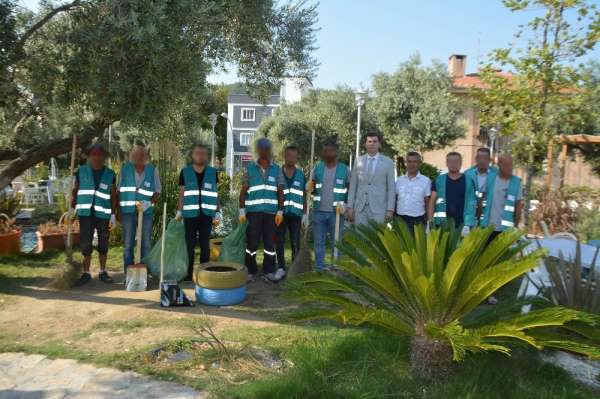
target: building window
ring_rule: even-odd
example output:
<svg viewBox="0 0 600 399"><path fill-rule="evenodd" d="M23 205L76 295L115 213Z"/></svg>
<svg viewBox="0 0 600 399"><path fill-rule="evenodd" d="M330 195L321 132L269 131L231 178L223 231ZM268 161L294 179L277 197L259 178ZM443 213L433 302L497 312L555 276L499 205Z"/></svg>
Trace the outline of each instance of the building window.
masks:
<svg viewBox="0 0 600 399"><path fill-rule="evenodd" d="M249 147L252 144L254 133L253 133L243 132L245 133L240 133L240 145L243 146Z"/></svg>
<svg viewBox="0 0 600 399"><path fill-rule="evenodd" d="M242 108L241 111L241 121L255 121L255 109L253 108Z"/></svg>

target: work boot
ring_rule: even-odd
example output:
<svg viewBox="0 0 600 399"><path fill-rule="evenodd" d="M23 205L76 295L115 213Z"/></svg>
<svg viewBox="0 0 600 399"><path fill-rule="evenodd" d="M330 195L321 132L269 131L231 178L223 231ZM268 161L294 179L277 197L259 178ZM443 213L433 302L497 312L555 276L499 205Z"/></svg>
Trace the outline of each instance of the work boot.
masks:
<svg viewBox="0 0 600 399"><path fill-rule="evenodd" d="M99 274L99 279L103 282L108 284L112 284L113 283L113 279L110 277L106 271L101 271Z"/></svg>

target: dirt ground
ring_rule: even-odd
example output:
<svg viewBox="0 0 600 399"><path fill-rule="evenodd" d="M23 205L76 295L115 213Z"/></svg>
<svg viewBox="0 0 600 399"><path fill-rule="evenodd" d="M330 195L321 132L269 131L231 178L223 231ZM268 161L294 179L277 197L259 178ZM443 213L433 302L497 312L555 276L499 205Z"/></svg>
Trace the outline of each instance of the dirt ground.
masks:
<svg viewBox="0 0 600 399"><path fill-rule="evenodd" d="M14 296L0 308L0 335L12 337L19 343L36 345L43 343L64 342L75 348L97 352L113 352L119 348L129 350L174 338L188 336L193 332L183 319L207 317L212 321L214 330L249 327L266 327L275 323L273 316L275 312L286 309L288 305L281 297L283 286L258 280L248 286L248 297L241 305L223 308L204 306L161 308L159 304L159 291L156 283L146 292L133 293L124 291L123 276L114 273L115 283L110 285L98 281L97 276L86 286L65 291L58 291L45 288L44 281L17 289ZM187 296L195 300L192 283L183 283Z"/></svg>

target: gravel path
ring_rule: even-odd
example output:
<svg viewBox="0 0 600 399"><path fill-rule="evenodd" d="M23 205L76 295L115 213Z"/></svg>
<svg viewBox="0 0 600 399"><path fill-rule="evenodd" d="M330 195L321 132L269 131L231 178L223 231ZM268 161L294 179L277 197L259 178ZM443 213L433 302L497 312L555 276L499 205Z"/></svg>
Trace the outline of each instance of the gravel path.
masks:
<svg viewBox="0 0 600 399"><path fill-rule="evenodd" d="M0 399L62 399L83 398L88 399L103 398L142 399L140 398L209 399L208 394L196 391L191 388L178 384L153 380L147 377L131 372L123 372L109 368L98 368L91 365L79 363L73 360L63 359L53 360L41 355L28 355L20 353L0 353Z"/></svg>

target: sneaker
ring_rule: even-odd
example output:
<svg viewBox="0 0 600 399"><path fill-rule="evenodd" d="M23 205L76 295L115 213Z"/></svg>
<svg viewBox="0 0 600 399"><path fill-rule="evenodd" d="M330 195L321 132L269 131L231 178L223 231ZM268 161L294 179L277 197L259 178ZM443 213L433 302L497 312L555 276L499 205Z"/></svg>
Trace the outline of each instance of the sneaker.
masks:
<svg viewBox="0 0 600 399"><path fill-rule="evenodd" d="M106 271L101 271L99 274L99 279L103 282L108 284L112 284L113 283L113 279L110 277Z"/></svg>
<svg viewBox="0 0 600 399"><path fill-rule="evenodd" d="M279 268L276 272L274 278L278 281L282 280L286 275L286 272L284 268Z"/></svg>
<svg viewBox="0 0 600 399"><path fill-rule="evenodd" d="M255 274L249 273L247 276L247 281L245 282L250 283L251 283L255 281Z"/></svg>
<svg viewBox="0 0 600 399"><path fill-rule="evenodd" d="M90 281L91 280L91 276L89 272L84 272L79 279L75 284L75 286L80 286L84 285Z"/></svg>
<svg viewBox="0 0 600 399"><path fill-rule="evenodd" d="M267 281L271 282L275 282L277 281L275 273L269 273L264 276L264 277Z"/></svg>

